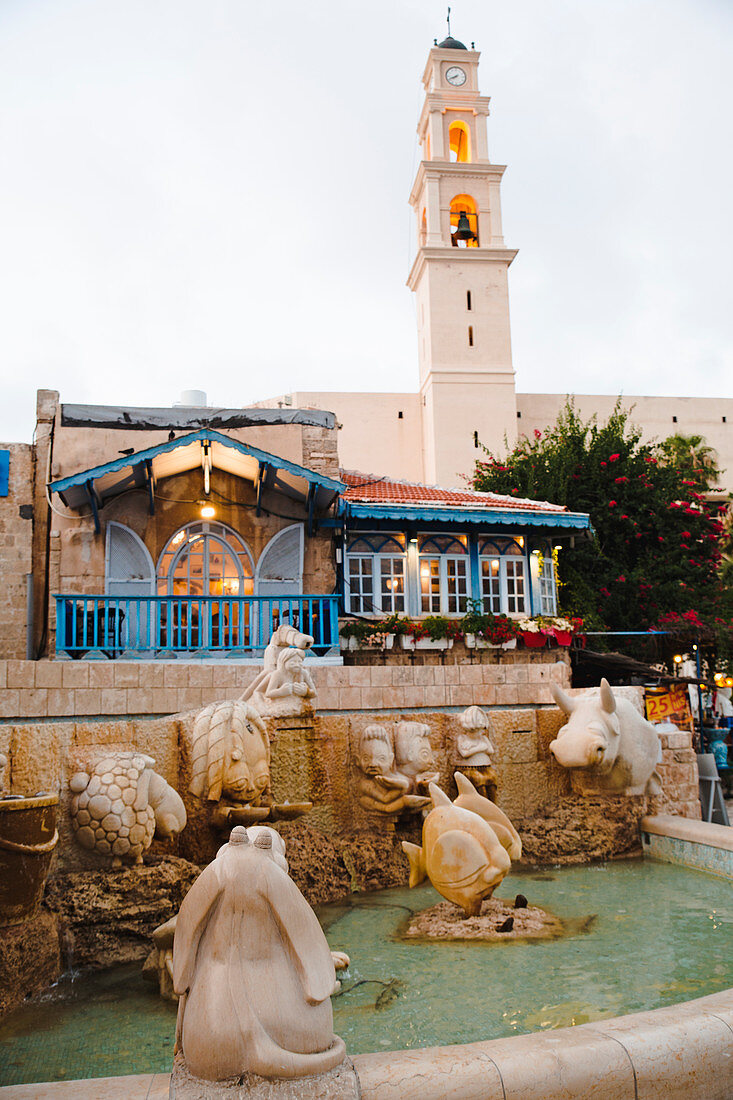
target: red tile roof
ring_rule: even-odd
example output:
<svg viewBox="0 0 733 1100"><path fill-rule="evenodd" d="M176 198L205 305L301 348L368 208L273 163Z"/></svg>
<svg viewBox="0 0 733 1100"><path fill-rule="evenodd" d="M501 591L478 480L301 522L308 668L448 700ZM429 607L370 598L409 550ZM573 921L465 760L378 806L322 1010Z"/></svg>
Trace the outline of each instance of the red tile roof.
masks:
<svg viewBox="0 0 733 1100"><path fill-rule="evenodd" d="M464 508L511 509L525 511L567 513L566 507L546 502L468 489L444 488L397 480L384 476L365 474L355 471L340 470L340 478L348 487L341 495L344 500L362 503L399 503L411 505L432 504L440 503L449 507Z"/></svg>

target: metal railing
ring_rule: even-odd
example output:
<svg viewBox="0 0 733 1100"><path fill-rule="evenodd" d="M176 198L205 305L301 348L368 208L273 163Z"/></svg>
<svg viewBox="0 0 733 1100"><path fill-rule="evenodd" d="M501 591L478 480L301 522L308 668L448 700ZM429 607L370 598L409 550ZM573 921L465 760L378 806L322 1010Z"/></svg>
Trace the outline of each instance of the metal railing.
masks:
<svg viewBox="0 0 733 1100"><path fill-rule="evenodd" d="M56 651L81 656L91 651L98 651L113 659L126 653L153 654L170 652L239 653L243 655L264 648L277 628L286 623L314 637L314 651L338 646L338 597L334 595L210 597L190 596L112 596L60 594L54 596L56 603Z"/></svg>

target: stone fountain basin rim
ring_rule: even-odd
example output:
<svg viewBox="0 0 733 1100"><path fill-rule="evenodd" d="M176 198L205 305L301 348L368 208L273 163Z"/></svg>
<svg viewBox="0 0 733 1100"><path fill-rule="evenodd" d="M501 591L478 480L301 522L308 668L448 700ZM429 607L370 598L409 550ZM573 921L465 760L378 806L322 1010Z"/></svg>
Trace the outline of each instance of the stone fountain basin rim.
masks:
<svg viewBox="0 0 733 1100"><path fill-rule="evenodd" d="M20 798L9 798L5 796L0 796L0 811L32 809L33 808L41 808L53 805L57 805L59 801L59 793L37 796L31 796Z"/></svg>

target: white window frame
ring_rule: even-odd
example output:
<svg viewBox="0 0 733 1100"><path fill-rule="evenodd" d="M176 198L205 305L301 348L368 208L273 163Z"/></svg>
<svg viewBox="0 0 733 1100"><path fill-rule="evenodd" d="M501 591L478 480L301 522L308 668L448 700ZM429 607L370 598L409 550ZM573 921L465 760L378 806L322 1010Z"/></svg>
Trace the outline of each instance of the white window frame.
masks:
<svg viewBox="0 0 733 1100"><path fill-rule="evenodd" d="M553 616L557 615L557 590L554 559L551 548L546 552L542 551L542 565L538 573L539 610L541 615Z"/></svg>
<svg viewBox="0 0 733 1100"><path fill-rule="evenodd" d="M345 603L348 613L376 617L395 614L406 615L408 603L408 571L407 554L403 546L398 553L396 546L405 538L401 533L371 533L351 532L351 543L365 542L372 549L368 550L351 550L347 547L344 557L344 585ZM364 597L362 593L352 595L350 564L353 559L367 559L371 561L371 577L372 581L371 608L363 609ZM402 592L382 593L382 561L393 562L397 560L402 562ZM391 565L388 576L400 576ZM391 543L394 549L383 549ZM394 607L401 599L402 607ZM361 608L353 607L357 602L361 604ZM372 544L382 543L378 549Z"/></svg>
<svg viewBox="0 0 733 1100"><path fill-rule="evenodd" d="M439 615L455 618L459 618L466 614L471 596L471 574L470 557L467 547L460 538L449 532L439 532L419 535L417 597L420 617ZM436 599L434 594L423 595L421 568L423 562L430 563L438 561L439 590L437 596L438 607L431 606ZM464 546L464 552L459 554L450 552L440 553L433 550L424 550L422 546L438 538L450 538ZM465 584L465 591L461 593L456 585L456 592L450 593L449 562L463 562L465 570L463 580ZM452 599L456 600L456 609L452 610L449 605ZM423 600L430 601L431 607L425 608Z"/></svg>
<svg viewBox="0 0 733 1100"><path fill-rule="evenodd" d="M481 537L479 541L479 584L484 611L516 617L524 616L529 613L530 599L529 586L531 582L531 577L526 553L516 540L496 539ZM499 610L491 605L492 597L484 592L484 584L483 563L499 560ZM510 599L516 603L516 594L510 597L510 563L521 563L522 589L522 607L510 607ZM486 552L486 542L494 542L499 545L507 541L512 542L521 549L521 553L507 554L498 549L494 552ZM480 546L483 541L484 547Z"/></svg>

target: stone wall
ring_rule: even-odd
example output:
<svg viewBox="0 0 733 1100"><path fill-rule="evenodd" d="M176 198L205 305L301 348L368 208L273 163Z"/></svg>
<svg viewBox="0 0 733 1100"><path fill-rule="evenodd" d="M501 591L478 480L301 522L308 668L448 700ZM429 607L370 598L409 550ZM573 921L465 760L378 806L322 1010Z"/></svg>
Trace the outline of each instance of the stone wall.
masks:
<svg viewBox="0 0 733 1100"><path fill-rule="evenodd" d="M154 716L186 711L220 699L237 698L258 673L260 665L230 662L136 661L32 661L0 659L0 721L29 718L62 718L90 716ZM318 712L415 708L466 707L474 703L484 706L531 706L551 703L550 681L569 687L569 666L562 661L522 663L510 653L491 663L459 664L383 664L363 667L317 666L312 670L318 692Z"/></svg>
<svg viewBox="0 0 733 1100"><path fill-rule="evenodd" d="M25 655L27 622L28 576L32 571L33 505L33 456L31 446L23 444L0 444L0 449L10 452L9 471L9 492L7 497L0 497L0 574L2 578L2 628L0 632L0 657L4 658Z"/></svg>
<svg viewBox="0 0 733 1100"><path fill-rule="evenodd" d="M356 757L360 735L365 726L376 722L388 726L403 719L427 724L443 789L453 791L453 743L458 727L456 710L425 707L416 712L403 704L368 708L355 704L336 712L319 712L313 720L281 720L272 727L272 788L276 801L312 801L313 808L304 820L308 827L337 838L360 830L387 836L393 831L393 818L366 813L356 798ZM94 757L110 749L136 749L151 755L164 779L185 794L188 785L187 750L197 702L189 712L162 717L1 722L0 749L11 760L5 779L7 791L19 794L61 788L59 864L64 870L98 866L101 858L80 849L73 840L68 813L68 780ZM496 801L519 826L552 813L572 795L572 815L583 817L584 798L575 792L574 776L557 764L548 748L566 718L555 706L488 706L498 788ZM662 733L664 761L660 770L666 792L654 809L690 817L701 816L690 769L695 767L689 731ZM158 851L182 852L190 859L205 861L211 854L188 846L185 839L156 845ZM456 709L478 702L487 689L460 683L454 687L464 694ZM384 687L383 698L391 691L403 698L410 685ZM110 690L143 691L140 687L120 689L72 688L69 693ZM235 695L235 691L206 690L216 698ZM320 668L318 674L344 673L344 669ZM330 690L378 691L373 687ZM593 813L602 817L605 811L593 803ZM81 666L60 664L63 669ZM620 803L622 797L606 801ZM419 669L399 671L418 673ZM202 688L183 689L204 692Z"/></svg>

